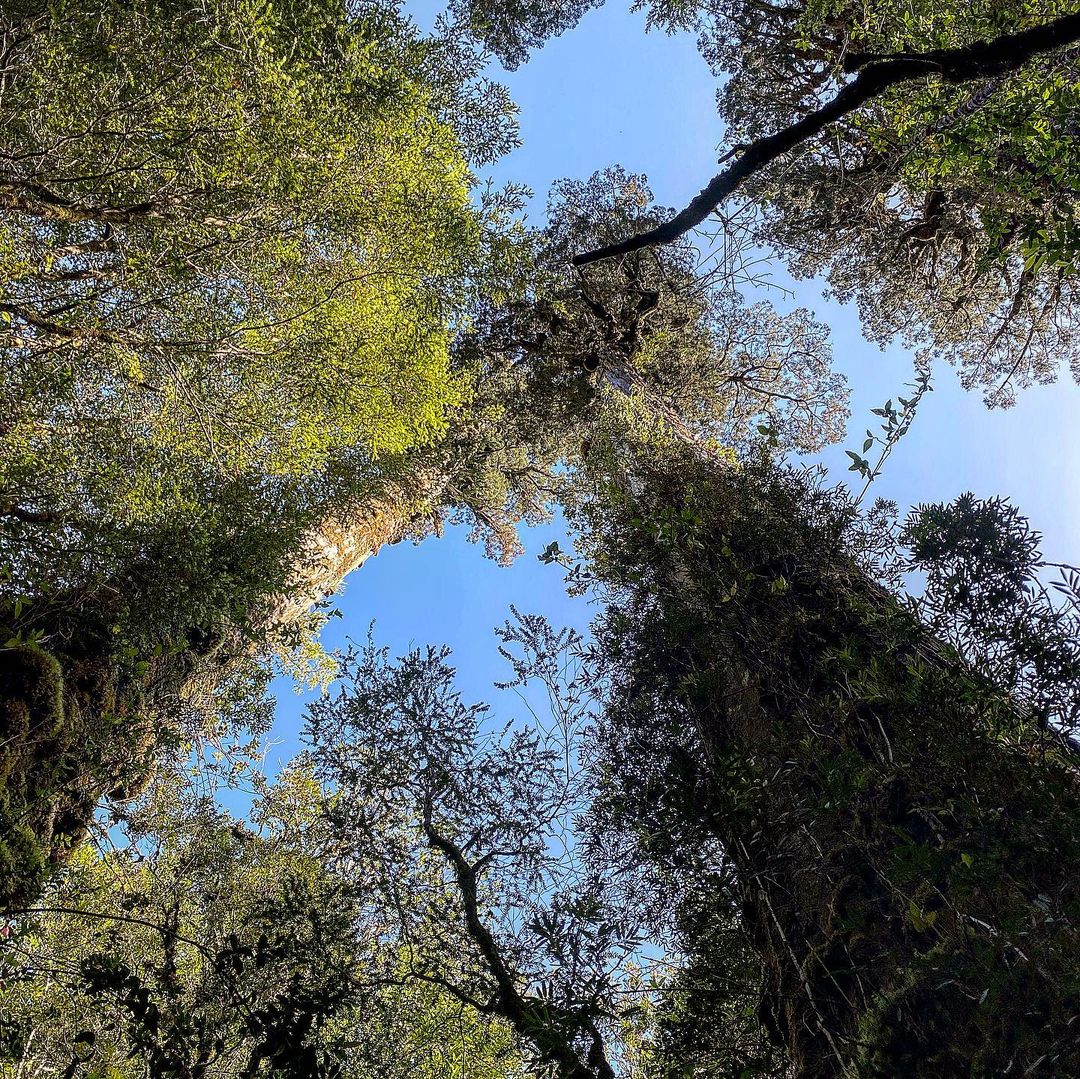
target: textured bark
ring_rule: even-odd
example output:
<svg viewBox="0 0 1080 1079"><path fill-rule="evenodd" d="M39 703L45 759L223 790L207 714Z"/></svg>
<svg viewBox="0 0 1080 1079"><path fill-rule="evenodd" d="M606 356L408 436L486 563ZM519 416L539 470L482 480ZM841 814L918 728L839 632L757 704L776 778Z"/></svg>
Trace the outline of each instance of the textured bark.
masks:
<svg viewBox="0 0 1080 1079"><path fill-rule="evenodd" d="M446 474L434 470L418 470L407 485L403 483L388 484L380 495L361 506L331 514L303 538L293 562L292 580L286 592L274 597L257 616L257 626L269 637L303 618L315 604L337 591L347 576L386 546L401 542L438 511L440 501L448 482Z"/></svg>
<svg viewBox="0 0 1080 1079"><path fill-rule="evenodd" d="M674 545L631 530L616 557L647 579L627 620L637 641L636 674L626 698L637 707L650 692L660 709L678 709L696 729L705 753L710 803L700 806L738 871L746 930L764 968L762 1019L800 1077L1017 1075L1062 1076L1080 1073L1080 761L1067 744L1025 724L1006 694L984 684L859 570L782 484L760 486L683 457L676 470L635 480L636 514L646 520L665 511L699 524L689 542Z"/></svg>

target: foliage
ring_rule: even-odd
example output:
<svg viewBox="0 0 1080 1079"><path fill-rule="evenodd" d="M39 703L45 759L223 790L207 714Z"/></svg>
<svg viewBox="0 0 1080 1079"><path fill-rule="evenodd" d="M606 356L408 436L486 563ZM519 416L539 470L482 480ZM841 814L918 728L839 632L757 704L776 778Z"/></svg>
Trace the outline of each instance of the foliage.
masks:
<svg viewBox="0 0 1080 1079"><path fill-rule="evenodd" d="M770 425L777 446L815 447L836 436L845 413L842 383L829 371L825 331L802 310L782 319L762 304L747 308L737 297L728 265L699 278L690 250L680 247L583 282L566 271L565 252L587 231L625 229L654 213L642 180L613 169L583 184L563 184L555 191L547 228L529 234L506 223L516 204L514 191L483 196L484 214L499 225L482 244L505 288L474 291L454 341L451 364L470 388L450 427L435 442L376 462L362 449L342 450L320 474L279 487L242 476L217 486L198 510L163 506L164 521L144 523L111 520L82 537L55 523L62 541L55 549L33 542L52 534L49 524L19 519L9 536L52 590L42 595L16 575L9 633L36 635L66 669L68 686L92 710L92 692L79 690L76 672L88 665L107 679L126 730L160 730L161 706L216 678L278 627L339 584L341 576L381 544L439 529L443 514L470 521L494 554L507 559L517 551L516 522L541 520L598 430L660 424L690 438L737 446L756 425ZM100 796L91 778L104 772L93 740L82 734L80 806ZM57 819L47 806L70 797L63 789L35 798L42 818ZM67 543L89 543L73 575Z"/></svg>
<svg viewBox="0 0 1080 1079"><path fill-rule="evenodd" d="M621 958L634 946L634 938L575 863L572 817L584 800L578 757L589 697L583 671L572 672L579 639L572 633L555 634L541 619L519 616L499 633L517 678L506 687L539 684L552 712L551 724L494 726L485 705L466 705L459 696L446 649L413 650L395 662L372 643L346 657L340 689L309 709L309 734L316 773L333 793L326 810L335 842L335 871L369 887L373 910L392 917L385 931L407 959L401 974L409 983L435 985L480 1015L499 1016L509 1024L537 1066L567 1079L612 1076L601 1033Z"/></svg>
<svg viewBox="0 0 1080 1079"><path fill-rule="evenodd" d="M751 184L746 196L765 210L759 239L781 250L797 277L826 273L836 296L857 301L867 336L883 345L897 336L926 360L942 356L959 366L965 385L983 387L991 404L1008 405L1023 385L1054 380L1063 366L1076 370L1072 310L1076 261L1074 120L1077 86L1073 59L1066 52L1043 56L1016 74L956 85L934 78L890 91ZM1060 3L898 4L887 2L781 4L717 0L700 19L703 53L714 69L727 77L718 99L733 148L766 129L776 130L812 110L843 74L875 57L955 47L1047 21L1074 9Z"/></svg>
<svg viewBox="0 0 1080 1079"><path fill-rule="evenodd" d="M348 910L316 861L293 843L287 826L303 820L302 785L285 779L292 820L274 819L269 805L264 812L265 833L256 833L186 787L180 772L162 776L120 824L103 837L100 856L85 846L65 874L15 926L4 955L5 973L0 1005L12 1045L8 1059L49 1075L255 1076L268 1064L273 1075L329 1075L322 1027L353 999L346 950Z"/></svg>
<svg viewBox="0 0 1080 1079"><path fill-rule="evenodd" d="M424 455L434 466L443 506L452 518L472 524L474 538L483 537L491 554L505 560L520 552L515 525L543 520L599 431L661 424L684 437L730 448L747 443L756 427L769 425L780 449L812 450L838 437L847 413L844 381L830 369L830 349L825 328L802 309L782 317L764 304L745 305L736 288L743 272L739 251L703 270L689 246L677 246L583 277L569 270L568 255L582 242L632 231L661 215L643 178L612 167L582 182L562 181L552 188L545 227L520 233L514 287L477 303L454 347L454 362L469 373L472 394L444 439Z"/></svg>
<svg viewBox="0 0 1080 1079"><path fill-rule="evenodd" d="M862 523L848 497L766 461L766 451L813 451L838 437L848 412L823 325L741 299L745 237L711 264L687 241L572 272L570 254L633 234L664 218L642 179L616 168L554 187L544 228L524 228L519 189L473 194L469 163L490 161L513 143L510 103L481 73L466 27L512 67L593 5L456 1L453 24L422 40L393 4L157 0L152 4L50 2L3 14L5 129L0 147L0 457L0 623L0 902L12 910L0 984L0 1052L41 1074L62 1076L451 1075L555 1074L561 1079L703 1075L1063 1074L1077 1069L1077 935L1077 571L1051 584L1029 525L1001 501L918 508L902 527L882 504ZM966 91L933 79L881 100L757 181L762 237L860 303L872 337L903 335L1007 401L1014 385L1051 376L1071 343L1073 68L1064 53ZM343 658L339 683L309 710L309 752L271 786L223 749L180 764L191 732L250 708L263 689L253 657L280 627L380 545L466 519L502 559L517 551L516 523L539 520L562 497L583 536L571 583L609 599L594 646L518 612L499 635L530 722L496 727L486 707L462 701L446 649L413 650L396 661L371 642ZM649 26L699 30L707 58L732 76L720 93L732 143L803 113L833 84L877 55L952 45L1058 13L1045 3L968 8L717 0L704 7L660 0L648 6ZM851 468L872 481L930 385L925 364L914 397L886 406ZM258 785L247 824L224 813L201 785L220 772ZM895 584L921 573L923 594L903 601L868 577L867 565ZM101 797L132 802L107 828L92 823ZM143 793L154 758L171 739L181 750ZM70 862L35 904L50 868ZM100 850L77 846L88 825Z"/></svg>
<svg viewBox="0 0 1080 1079"><path fill-rule="evenodd" d="M871 549L844 498L754 459L721 468L657 441L643 448L630 439L594 447L575 504L594 578L614 603L598 622L596 646L519 614L499 634L533 725L493 723L485 706L462 703L444 649L415 650L396 662L372 644L346 657L341 684L310 710L311 753L258 799L246 827L172 780L158 782L125 820L128 844L98 860L84 851L14 940L18 977L3 989L9 1040L26 1037L31 1016L46 1066L116 1067L129 1051L164 1074L248 1075L262 1062L280 1074L445 1074L461 1052L480 1053L480 1074L518 1074L525 1059L566 1076L721 1074L784 1076L845 1056L852 1074L952 1074L970 1059L991 1075L1007 1050L1040 1074L1056 1074L1076 1050L1068 1030L1075 895L1073 750L1057 736L1076 671L1066 663L1075 613L1026 587L1041 565L1030 529L1000 503L921 508L902 531L885 521L881 550L899 535L926 576L922 625L854 571L847 549ZM65 1022L41 1008L51 991L75 994ZM647 937L654 955L647 978L626 963ZM229 1053L204 1033L236 1028Z"/></svg>
<svg viewBox="0 0 1080 1079"><path fill-rule="evenodd" d="M506 93L480 77L481 57L459 34L421 39L392 3L350 4L329 0L271 5L244 1L73 4L8 5L0 19L4 56L0 192L0 631L16 665L31 647L59 666L63 721L37 710L35 691L14 677L2 722L5 819L18 829L27 879L71 845L101 794L124 789L187 707L275 635L273 598L296 586L296 562L320 524L399 482L411 455L436 442L469 394L468 377L451 362L450 345L463 311L514 259L505 199L494 192L471 204L468 159L489 160L515 140Z"/></svg>
<svg viewBox="0 0 1080 1079"><path fill-rule="evenodd" d="M604 721L598 724L589 769L595 795L581 830L590 861L609 867L608 902L633 914L654 946L662 946L669 967L654 972L646 1074L657 1077L786 1075L784 1056L765 1033L758 1011L763 982L761 964L742 924L737 877L715 833L714 816L723 812L722 793L717 791L699 735L677 709L657 707L658 699L623 685L614 616L609 626L601 619L592 661L614 675L611 692L604 697Z"/></svg>
<svg viewBox="0 0 1080 1079"><path fill-rule="evenodd" d="M372 8L352 19L330 2L292 8L226 3L196 12L183 2L135 11L128 5L53 5L41 17L10 20L5 133L4 282L7 502L30 511L40 504L65 520L104 498L103 513L134 521L196 506L212 477L307 475L353 445L379 456L428 440L445 425L445 410L461 398L448 369L445 314L479 229L467 206L468 177L454 131L435 117L392 12Z"/></svg>
<svg viewBox="0 0 1080 1079"><path fill-rule="evenodd" d="M589 9L600 5L604 0L518 0L511 3L501 3L490 0L452 0L449 11L462 23L500 60L506 69L514 70L527 60L529 53L549 39L573 28Z"/></svg>
<svg viewBox="0 0 1080 1079"><path fill-rule="evenodd" d="M467 155L486 161L513 142L512 112L501 89L477 78L479 60L460 37L419 38L391 4L253 3L67 4L59 0L40 9L5 12L5 120L0 205L5 268L2 282L0 478L4 615L9 633L56 631L51 609L88 605L140 652L179 647L192 631L249 615L256 596L284 588L300 538L332 507L362 497L401 468L401 454L436 440L468 394L467 378L450 364L452 328L470 298L506 264L505 205L497 194L471 206Z"/></svg>
<svg viewBox="0 0 1080 1079"><path fill-rule="evenodd" d="M1024 698L1039 699L1023 679L1040 678L1056 701L1077 687L1069 671L1031 662L1023 628L1047 616L1040 598L1002 589L990 650L971 664L853 566L846 537L851 514L847 500L816 488L811 478L750 461L736 471L616 446L598 462L599 488L579 509L593 571L614 600L597 633L614 685L605 716L613 747L608 802L628 805L623 819L636 830L650 789L668 792L684 835L701 828L722 846L748 945L760 960L764 983L759 1014L798 1074L1000 1074L1014 1057L1035 1074L1059 1074L1074 1067L1079 1048L1072 1030L1077 926L1076 751ZM932 609L951 585L976 579L980 553L1024 552L1003 577L1030 572L1032 547L1008 515L982 514L962 502L956 510L918 518L911 536L924 567L940 552L928 592ZM681 836L661 819L639 849L665 868ZM686 751L659 757L637 751L656 729L675 731ZM954 624L974 640L976 621L959 612ZM726 952L711 952L714 969L725 969ZM966 570L956 573L964 553L974 554Z"/></svg>
<svg viewBox="0 0 1080 1079"><path fill-rule="evenodd" d="M983 387L990 404L1010 405L1017 390L1033 382L1052 382L1064 366L1080 376L1074 354L1074 281L1077 258L1075 120L1078 87L1073 55L1068 49L1044 54L1015 73L957 82L931 76L884 93L744 184L745 208L762 212L758 241L781 252L797 277L826 273L836 296L857 301L867 335L882 346L896 337L917 350L923 364L942 356L959 366L965 385ZM849 75L879 59L960 47L1040 24L1076 11L1068 1L898 4L887 0L810 0L806 3L718 0L689 5L681 0L636 0L650 28L697 31L702 53L722 83L717 95L731 157L762 136L789 126L815 110ZM468 4L473 28L490 47L520 63L531 48L577 21L589 5L501 5L497 18L481 3Z"/></svg>
<svg viewBox="0 0 1080 1079"><path fill-rule="evenodd" d="M318 808L320 793L309 772L298 764L270 786L261 781L248 823L233 818L214 803L222 788L179 767L168 772L99 841L98 853L86 846L30 912L9 924L0 985L0 1026L6 1037L3 1059L43 1075L133 1077L146 1075L187 1077L320 1076L446 1076L467 1053L470 1074L512 1077L519 1065L492 1023L480 1024L434 987L374 978L374 969L395 967L377 923L357 921L356 897L324 867Z"/></svg>
<svg viewBox="0 0 1080 1079"><path fill-rule="evenodd" d="M989 682L1008 688L1015 703L1026 711L1028 722L1043 729L1048 740L1072 739L1080 728L1076 688L1080 674L1077 568L1044 560L1039 549L1041 538L1014 506L1000 497L981 501L968 492L949 503L918 506L899 524L894 507L883 504L875 521L858 541L872 551L869 566L892 580L916 574L922 588L908 601L919 618Z"/></svg>

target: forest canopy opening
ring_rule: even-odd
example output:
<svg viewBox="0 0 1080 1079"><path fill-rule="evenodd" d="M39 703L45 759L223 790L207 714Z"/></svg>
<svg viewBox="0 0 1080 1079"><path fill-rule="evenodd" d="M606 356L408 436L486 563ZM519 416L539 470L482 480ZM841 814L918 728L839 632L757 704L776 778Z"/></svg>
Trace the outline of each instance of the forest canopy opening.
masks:
<svg viewBox="0 0 1080 1079"><path fill-rule="evenodd" d="M991 419L938 435L934 471L913 476L910 511L883 496L912 438L924 438L950 364L994 406L1073 369L1079 15L1072 4L637 2L631 13L649 29L696 35L725 127L719 175L685 212L658 206L645 176L614 164L551 183L543 217L527 217L530 175L516 176L517 108L487 66L493 54L510 74L570 46L592 2L454 0L426 34L394 0L28 0L0 10L0 1049L5 1074L73 1079L454 1076L499 1079L1065 1075L1080 1072L1080 574L1002 497L940 492L961 473L948 447L988 447ZM458 525L490 555L500 629L492 650L471 627L452 654L442 611L454 584L482 593L479 570L455 583ZM839 301L855 300L865 339L910 350L912 386L862 418L874 382L853 322L798 281L820 275ZM360 571L380 549L424 538L438 569L426 596L402 557ZM565 591L596 605L573 627L528 611L522 596ZM284 730L269 688L282 671L312 682L302 721ZM333 596L354 572L391 581L374 610ZM474 692L476 655L499 656L494 693ZM845 441L851 491L821 465ZM408 622L405 647L388 645L381 616ZM289 760L272 766L267 739L290 737ZM335 650L334 613L352 644Z"/></svg>

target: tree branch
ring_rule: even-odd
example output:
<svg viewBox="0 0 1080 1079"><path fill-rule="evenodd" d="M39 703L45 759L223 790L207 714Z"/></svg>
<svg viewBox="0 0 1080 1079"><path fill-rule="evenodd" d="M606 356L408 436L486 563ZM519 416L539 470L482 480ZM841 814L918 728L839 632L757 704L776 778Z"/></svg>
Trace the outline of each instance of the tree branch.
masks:
<svg viewBox="0 0 1080 1079"><path fill-rule="evenodd" d="M62 523L62 519L57 514L47 511L37 511L29 510L11 503L2 503L0 507L0 516L6 516L11 517L23 523L32 524L46 524L53 525Z"/></svg>
<svg viewBox="0 0 1080 1079"><path fill-rule="evenodd" d="M588 1014L569 1013L548 1002L531 999L521 994L494 938L480 916L478 900L478 877L482 862L470 863L459 846L437 829L433 822L433 808L429 798L423 806L423 829L430 846L442 853L453 870L461 896L466 931L477 947L496 984L496 993L491 1006L483 1009L500 1015L510 1023L518 1034L532 1042L544 1063L552 1065L560 1079L614 1079L614 1073L603 1050L603 1039ZM583 1064L564 1033L558 1027L558 1019L567 1021L589 1035L588 1065Z"/></svg>
<svg viewBox="0 0 1080 1079"><path fill-rule="evenodd" d="M213 960L214 956L205 944L176 932L170 925L151 921L134 916L115 913L92 911L75 907L61 906L36 906L38 907L5 908L4 915L63 914L125 923L149 928L155 930L164 937L169 933L178 941L193 947L209 959Z"/></svg>
<svg viewBox="0 0 1080 1079"><path fill-rule="evenodd" d="M857 56L856 65L863 65L858 76L839 91L832 101L783 130L752 142L734 164L716 176L681 212L664 224L611 245L576 255L572 263L579 267L678 239L700 224L754 174L836 122L896 85L935 73L949 84L1002 76L1017 71L1036 56L1080 40L1080 14L1071 14L1026 30L1002 36L990 42L977 42L958 48L903 55L881 60Z"/></svg>

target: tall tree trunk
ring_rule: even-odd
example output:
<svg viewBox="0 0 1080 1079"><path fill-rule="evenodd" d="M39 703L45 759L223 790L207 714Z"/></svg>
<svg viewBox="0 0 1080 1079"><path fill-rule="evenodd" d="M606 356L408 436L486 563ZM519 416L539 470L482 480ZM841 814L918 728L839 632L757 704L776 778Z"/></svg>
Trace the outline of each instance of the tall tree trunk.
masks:
<svg viewBox="0 0 1080 1079"><path fill-rule="evenodd" d="M257 628L262 636L271 637L303 618L314 605L339 589L347 576L386 546L393 545L417 533L418 528L438 515L450 479L447 467L424 463L407 470L401 479L383 484L380 493L360 505L331 512L303 538L292 561L291 580L286 590L273 597L256 615Z"/></svg>
<svg viewBox="0 0 1080 1079"><path fill-rule="evenodd" d="M798 484L767 471L721 470L683 453L674 463L643 462L620 484L627 507L624 524L599 541L605 575L625 596L612 622L630 659L621 698L627 715L640 714L642 700L693 725L703 747L711 802L700 806L737 870L746 930L763 964L765 987L761 1016L801 1077L1025 1075L1080 1075L1080 765L1069 745L1028 724L1006 691L987 685L851 562L823 506L809 507Z"/></svg>
<svg viewBox="0 0 1080 1079"><path fill-rule="evenodd" d="M66 860L81 841L101 799L134 797L149 777L163 734L177 726L179 716L210 696L258 648L283 637L320 600L338 589L346 576L383 548L417 533L436 514L449 478L445 468L425 460L408 464L397 480L386 480L364 505L331 511L298 544L287 589L258 602L245 616L246 625L192 626L180 651L163 639L152 657L131 656L118 649L111 628L116 597L132 584L121 581L64 602L43 602L43 616L35 626L40 642L0 648L0 907L21 905L39 889L51 866Z"/></svg>

